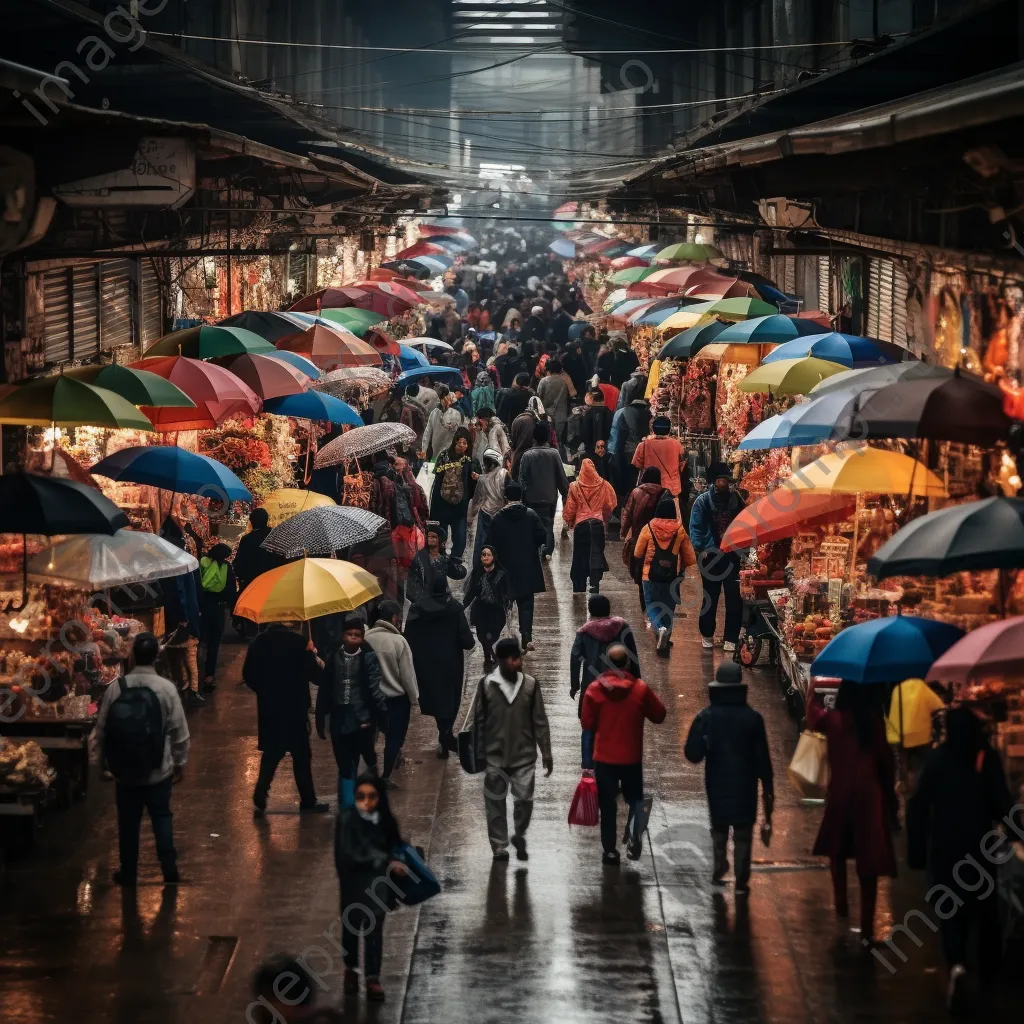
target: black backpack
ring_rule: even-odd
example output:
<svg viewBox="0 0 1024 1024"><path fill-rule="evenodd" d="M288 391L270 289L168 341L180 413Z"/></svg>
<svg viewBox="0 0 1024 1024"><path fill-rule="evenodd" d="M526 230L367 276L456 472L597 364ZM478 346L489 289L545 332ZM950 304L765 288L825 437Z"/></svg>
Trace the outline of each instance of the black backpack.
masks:
<svg viewBox="0 0 1024 1024"><path fill-rule="evenodd" d="M659 544L652 528L651 533L651 539L653 547L653 553L648 573L648 582L670 583L676 579L678 566L678 555L671 550L675 542L675 536L666 548L662 548Z"/></svg>
<svg viewBox="0 0 1024 1024"><path fill-rule="evenodd" d="M414 525L415 521L408 492L404 484L394 481L394 503L395 527L410 527Z"/></svg>
<svg viewBox="0 0 1024 1024"><path fill-rule="evenodd" d="M110 706L107 713L103 752L108 768L117 780L124 782L145 782L151 774L162 767L165 746L163 709L155 692L145 685L129 686L123 675L118 681L120 693Z"/></svg>

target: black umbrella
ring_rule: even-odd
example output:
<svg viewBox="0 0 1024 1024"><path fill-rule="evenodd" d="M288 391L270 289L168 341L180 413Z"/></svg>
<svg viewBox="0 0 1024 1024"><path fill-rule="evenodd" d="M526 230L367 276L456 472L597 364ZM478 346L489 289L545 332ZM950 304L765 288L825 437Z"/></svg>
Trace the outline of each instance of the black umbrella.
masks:
<svg viewBox="0 0 1024 1024"><path fill-rule="evenodd" d="M289 336L302 329L303 324L297 319L292 319L280 312L248 310L234 315L218 322L217 326L242 328L258 335L273 344L282 338Z"/></svg>

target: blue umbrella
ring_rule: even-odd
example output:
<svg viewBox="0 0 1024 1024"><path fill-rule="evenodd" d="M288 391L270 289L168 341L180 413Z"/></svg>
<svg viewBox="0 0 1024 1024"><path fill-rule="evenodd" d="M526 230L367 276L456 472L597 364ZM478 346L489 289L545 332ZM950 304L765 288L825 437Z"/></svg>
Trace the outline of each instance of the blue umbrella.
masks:
<svg viewBox="0 0 1024 1024"><path fill-rule="evenodd" d="M400 374L395 383L396 387L402 388L412 383L416 383L424 378L430 378L464 390L465 386L461 373L457 368L438 365L428 365L407 370Z"/></svg>
<svg viewBox="0 0 1024 1024"><path fill-rule="evenodd" d="M292 366L313 380L319 379L322 375L321 371L316 367L314 363L298 353L280 350L263 354L268 358L276 359Z"/></svg>
<svg viewBox="0 0 1024 1024"><path fill-rule="evenodd" d="M857 432L857 425L850 420L857 398L857 392L847 390L828 393L816 399L796 405L781 414L773 416L754 427L741 441L737 448L745 450L760 450L772 448L819 444L829 440L849 439Z"/></svg>
<svg viewBox="0 0 1024 1024"><path fill-rule="evenodd" d="M925 678L933 663L964 635L964 631L952 625L914 616L891 616L868 621L845 629L831 640L810 666L812 676L846 679L859 683L899 683L911 678Z"/></svg>
<svg viewBox="0 0 1024 1024"><path fill-rule="evenodd" d="M716 340L721 343L769 343L780 344L809 335L819 336L828 333L828 329L816 322L808 319L797 319L781 314L753 318L732 324Z"/></svg>
<svg viewBox="0 0 1024 1024"><path fill-rule="evenodd" d="M687 297L675 297L670 300L661 300L638 316L634 315L630 318L630 322L639 325L649 325L658 326L671 315L691 305L697 304L698 300Z"/></svg>
<svg viewBox="0 0 1024 1024"><path fill-rule="evenodd" d="M649 244L628 250L627 255L642 258L651 258L659 251L660 247L658 244Z"/></svg>
<svg viewBox="0 0 1024 1024"><path fill-rule="evenodd" d="M429 366L431 365L426 355L419 351L406 345L399 344L399 360L402 370L410 370L418 367Z"/></svg>
<svg viewBox="0 0 1024 1024"><path fill-rule="evenodd" d="M314 314L295 311L287 311L280 314L293 320L296 324L295 333L306 330L311 326L321 326L346 334L355 334L340 323Z"/></svg>
<svg viewBox="0 0 1024 1024"><path fill-rule="evenodd" d="M557 255L567 259L573 259L576 255L576 247L574 243L566 239L557 239L549 244L549 249Z"/></svg>
<svg viewBox="0 0 1024 1024"><path fill-rule="evenodd" d="M764 362L812 356L841 364L851 368L889 364L898 362L900 358L881 342L852 335L830 332L801 337L781 345L766 356ZM813 321L802 321L809 324Z"/></svg>
<svg viewBox="0 0 1024 1024"><path fill-rule="evenodd" d="M586 328L593 328L594 325L586 321L576 321L569 326L567 334L569 340L574 341L580 338Z"/></svg>
<svg viewBox="0 0 1024 1024"><path fill-rule="evenodd" d="M360 415L352 406L337 398L319 391L310 390L299 394L289 395L264 401L263 411L273 414L316 421L357 426L363 426L364 422Z"/></svg>
<svg viewBox="0 0 1024 1024"><path fill-rule="evenodd" d="M119 481L135 483L158 487L178 493L195 494L210 498L251 502L253 497L236 475L214 459L174 446L139 446L120 450L102 460L90 472Z"/></svg>

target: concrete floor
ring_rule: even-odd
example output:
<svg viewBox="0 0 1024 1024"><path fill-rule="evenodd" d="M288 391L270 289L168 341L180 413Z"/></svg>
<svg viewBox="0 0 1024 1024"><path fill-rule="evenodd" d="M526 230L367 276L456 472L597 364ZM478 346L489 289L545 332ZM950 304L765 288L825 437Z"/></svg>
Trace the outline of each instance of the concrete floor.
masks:
<svg viewBox="0 0 1024 1024"><path fill-rule="evenodd" d="M579 725L568 691L568 655L575 630L585 617L585 599L572 597L568 583L569 541L563 540L548 568L549 592L537 600L536 652L527 666L542 681L553 737L556 770L550 779L539 778L528 865L493 865L485 830L481 778L464 775L456 760L435 760L433 723L415 714L394 809L409 840L424 846L444 888L439 898L389 917L385 946L386 1005L367 1008L361 998L340 1002L340 956L325 934L337 919L337 886L332 857L333 815L300 819L287 760L277 776L267 818L254 823L249 800L257 769L254 697L238 683L243 647L224 647L222 682L209 708L190 714L193 744L186 780L175 791L176 835L184 884L161 886L150 835L144 834L138 893L124 893L108 881L117 859L111 785L96 781L87 803L50 817L33 857L9 866L0 914L0 1019L9 1024L76 1020L80 1024L179 1024L246 1020L250 974L263 957L284 950L302 954L324 985L323 1000L346 1006L346 1020L435 1024L618 1022L924 1022L944 1019L944 973L935 938L929 933L894 975L861 950L858 934L832 914L828 872L809 854L821 811L800 804L785 774L797 734L769 669L749 672L750 700L765 716L773 752L778 796L773 846L756 846L753 891L747 901L710 887L710 847L702 776L680 754L689 723L705 701L705 684L721 654L701 655L694 613L679 624L670 661L656 659L614 541L607 546L612 571L603 588L618 612L636 623L645 677L669 707L667 721L647 731L646 788L656 795L650 842L640 863L603 868L597 829L568 828L566 812L579 775ZM907 873L879 894L880 931L924 901L922 880ZM334 800L334 768L329 745L314 740L316 776L322 797ZM482 659L474 651L468 676L475 680Z"/></svg>

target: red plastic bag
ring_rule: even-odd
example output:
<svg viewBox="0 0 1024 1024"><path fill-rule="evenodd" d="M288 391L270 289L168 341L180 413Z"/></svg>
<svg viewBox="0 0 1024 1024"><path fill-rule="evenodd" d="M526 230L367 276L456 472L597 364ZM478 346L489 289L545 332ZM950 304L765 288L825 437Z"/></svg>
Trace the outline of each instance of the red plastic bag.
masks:
<svg viewBox="0 0 1024 1024"><path fill-rule="evenodd" d="M599 813L596 781L593 772L584 770L582 777L576 788L569 810L568 821L569 825L595 826L599 825Z"/></svg>
<svg viewBox="0 0 1024 1024"><path fill-rule="evenodd" d="M392 544L396 559L402 568L407 569L411 566L413 560L418 551L425 545L425 536L422 530L417 526L397 526L392 532Z"/></svg>

